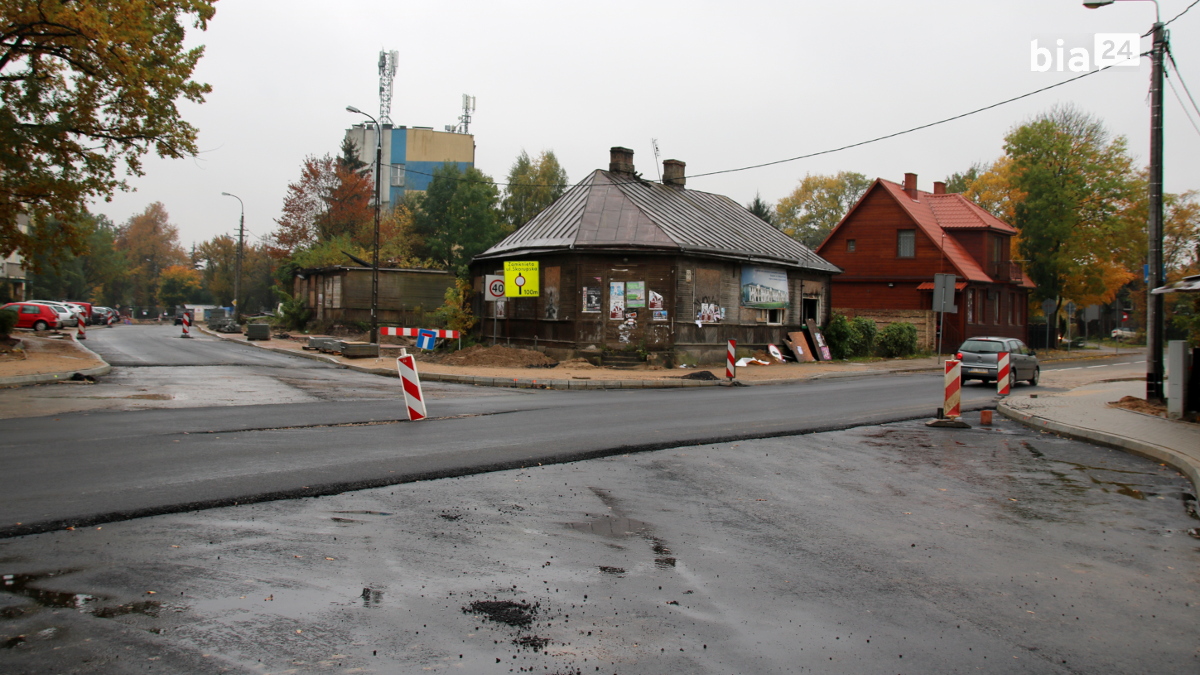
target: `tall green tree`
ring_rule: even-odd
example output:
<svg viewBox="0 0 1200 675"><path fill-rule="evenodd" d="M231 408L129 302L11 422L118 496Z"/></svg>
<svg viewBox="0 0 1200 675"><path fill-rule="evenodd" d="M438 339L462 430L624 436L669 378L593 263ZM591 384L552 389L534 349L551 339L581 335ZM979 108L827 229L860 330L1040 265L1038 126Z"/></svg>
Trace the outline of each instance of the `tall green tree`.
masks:
<svg viewBox="0 0 1200 675"><path fill-rule="evenodd" d="M497 205L499 193L492 179L473 167L461 172L456 164L449 162L435 170L414 222L414 230L424 241L425 254L440 266L464 277L468 274L468 264L472 258L500 240L505 235Z"/></svg>
<svg viewBox="0 0 1200 675"><path fill-rule="evenodd" d="M832 175L817 175L807 174L794 191L777 203L775 224L781 231L811 248L816 248L858 200L873 182L861 173L841 171Z"/></svg>
<svg viewBox="0 0 1200 675"><path fill-rule="evenodd" d="M976 162L963 172L956 172L952 174L945 179L946 191L949 193L965 193L970 187L979 177L990 169L990 165L985 162Z"/></svg>
<svg viewBox="0 0 1200 675"><path fill-rule="evenodd" d="M560 165L553 151L543 151L534 161L523 149L510 169L501 205L502 216L507 233L513 231L526 223L565 193L569 183L567 173Z"/></svg>
<svg viewBox="0 0 1200 675"><path fill-rule="evenodd" d="M88 214L72 227L83 234L84 250L78 255L66 249L55 253L43 251L33 267L37 270L29 273L28 297L51 299L73 299L93 302L99 304L112 304L120 301L120 294L127 276L125 259L115 247L116 228L106 216ZM37 226L35 231L46 233L52 238L67 224L52 219Z"/></svg>
<svg viewBox="0 0 1200 675"><path fill-rule="evenodd" d="M1126 215L1137 199L1137 178L1123 136L1112 137L1098 118L1070 106L1058 106L1011 131L1005 138L1005 150L1011 161L1011 185L1024 196L1014 207L1014 224L1020 232L1019 250L1027 273L1037 286L1032 295L1035 301L1053 300L1058 307L1068 300L1085 305L1089 299L1111 297L1134 275L1121 264L1125 249L1144 237L1140 234L1144 226Z"/></svg>
<svg viewBox="0 0 1200 675"><path fill-rule="evenodd" d="M179 158L196 154L196 129L182 118L175 104L180 98L200 104L211 87L190 79L204 47L185 49L185 22L202 31L215 12L211 0L44 0L0 2L0 159L0 256L16 250L36 264L38 251L67 249L80 254L85 248L86 231L79 228L88 202L129 188L120 174L142 175L141 157L152 150L162 157ZM59 221L63 225L53 239L19 231L16 218L24 212L35 222Z"/></svg>
<svg viewBox="0 0 1200 675"><path fill-rule="evenodd" d="M768 202L762 199L760 194L756 192L756 196L746 207L748 211L769 224L774 225L776 220L776 214L773 206Z"/></svg>

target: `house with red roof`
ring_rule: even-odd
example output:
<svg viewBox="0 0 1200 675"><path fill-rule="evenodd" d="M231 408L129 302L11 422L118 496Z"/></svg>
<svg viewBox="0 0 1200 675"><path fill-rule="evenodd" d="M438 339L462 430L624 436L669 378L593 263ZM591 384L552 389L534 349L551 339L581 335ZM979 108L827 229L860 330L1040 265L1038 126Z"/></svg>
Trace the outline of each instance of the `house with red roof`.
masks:
<svg viewBox="0 0 1200 675"><path fill-rule="evenodd" d="M861 316L874 319L879 327L899 320L916 324L922 347L937 348L937 320L932 298L934 274L945 273L956 275L955 305L958 313L946 313L941 351L950 353L966 338L983 335L1013 337L1027 341L1027 294L1035 286L1010 257L1011 241L1018 231L961 195L945 192L945 183L935 182L933 193L917 190L917 174L906 173L903 185L878 177L815 252L844 271L832 280L832 311L850 317Z"/></svg>

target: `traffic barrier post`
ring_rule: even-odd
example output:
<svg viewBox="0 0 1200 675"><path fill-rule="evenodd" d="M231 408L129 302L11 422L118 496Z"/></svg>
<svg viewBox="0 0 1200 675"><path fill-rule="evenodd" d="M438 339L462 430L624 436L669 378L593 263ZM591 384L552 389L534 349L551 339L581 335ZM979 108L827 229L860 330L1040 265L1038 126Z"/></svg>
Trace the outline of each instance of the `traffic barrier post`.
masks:
<svg viewBox="0 0 1200 675"><path fill-rule="evenodd" d="M83 317L78 317L76 340L86 340L86 331L85 327L86 323L86 319Z"/></svg>
<svg viewBox="0 0 1200 675"><path fill-rule="evenodd" d="M951 359L945 362L944 397L943 413L946 418L953 419L961 417L961 361Z"/></svg>
<svg viewBox="0 0 1200 675"><path fill-rule="evenodd" d="M182 331L181 338L190 338L190 312L185 311L182 315L181 320Z"/></svg>
<svg viewBox="0 0 1200 675"><path fill-rule="evenodd" d="M997 395L1006 396L1010 394L1010 354L1007 352L1002 352L998 354L997 365Z"/></svg>
<svg viewBox="0 0 1200 675"><path fill-rule="evenodd" d="M727 352L726 377L732 382L735 377L736 369L735 358L736 340L730 339L728 342Z"/></svg>
<svg viewBox="0 0 1200 675"><path fill-rule="evenodd" d="M406 350L402 350L401 355L397 360L397 366L402 383L408 419L413 422L426 418L426 408L414 357L407 354Z"/></svg>

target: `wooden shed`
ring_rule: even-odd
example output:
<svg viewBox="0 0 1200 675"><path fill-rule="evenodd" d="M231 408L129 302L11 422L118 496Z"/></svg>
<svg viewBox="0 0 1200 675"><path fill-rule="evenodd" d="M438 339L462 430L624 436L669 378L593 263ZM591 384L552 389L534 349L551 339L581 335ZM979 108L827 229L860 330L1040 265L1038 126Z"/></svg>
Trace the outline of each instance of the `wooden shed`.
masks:
<svg viewBox="0 0 1200 675"><path fill-rule="evenodd" d="M293 297L302 297L314 320L340 322L370 322L372 271L370 267L346 266L302 269L295 272ZM452 273L438 270L394 268L379 268L378 318L380 325L413 325L422 311L431 312L443 304L446 290L454 286L455 279Z"/></svg>
<svg viewBox="0 0 1200 675"><path fill-rule="evenodd" d="M480 305L483 339L543 348L561 358L596 349L685 352L689 358L708 363L723 360L728 339L736 339L739 347L758 348L781 343L786 333L801 330L807 318L824 325L829 317L830 277L840 270L725 196L685 189L684 162L666 160L662 183L645 180L635 173L630 149L613 147L609 171L597 170L507 238L475 258L471 266L476 288L482 294L485 275L501 273L505 261L537 261L541 275L539 296Z"/></svg>

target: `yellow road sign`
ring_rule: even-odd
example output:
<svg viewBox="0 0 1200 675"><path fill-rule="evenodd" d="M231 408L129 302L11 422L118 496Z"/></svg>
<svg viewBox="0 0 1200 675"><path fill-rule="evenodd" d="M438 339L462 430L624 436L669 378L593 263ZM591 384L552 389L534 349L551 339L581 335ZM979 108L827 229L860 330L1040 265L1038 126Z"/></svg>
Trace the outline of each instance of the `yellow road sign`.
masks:
<svg viewBox="0 0 1200 675"><path fill-rule="evenodd" d="M535 261L513 261L504 263L505 291L505 297L537 297L539 293L539 263Z"/></svg>

